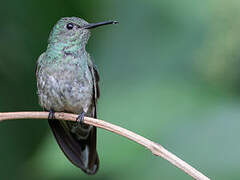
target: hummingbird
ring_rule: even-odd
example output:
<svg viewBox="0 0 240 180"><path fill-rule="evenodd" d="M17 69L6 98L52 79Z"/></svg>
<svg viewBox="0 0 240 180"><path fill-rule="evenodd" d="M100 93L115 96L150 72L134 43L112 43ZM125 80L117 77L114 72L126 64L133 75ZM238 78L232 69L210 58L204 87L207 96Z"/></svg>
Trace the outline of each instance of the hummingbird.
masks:
<svg viewBox="0 0 240 180"><path fill-rule="evenodd" d="M53 28L49 36L47 49L39 57L37 61L36 75L37 83L37 92L39 99L39 103L45 110L49 112L48 122L59 146L68 159L76 166L80 168L86 173L91 175L96 173L99 167L99 159L96 148L96 139L97 131L96 127L88 125L83 123L84 116L87 116L97 118L97 101L100 95L99 84L99 73L90 55L86 50L86 45L90 36L90 29L105 25L119 23L116 21L108 21L97 23L90 23L78 17L64 17L57 22ZM54 112L65 112L78 114L77 122L63 121L54 119Z"/></svg>

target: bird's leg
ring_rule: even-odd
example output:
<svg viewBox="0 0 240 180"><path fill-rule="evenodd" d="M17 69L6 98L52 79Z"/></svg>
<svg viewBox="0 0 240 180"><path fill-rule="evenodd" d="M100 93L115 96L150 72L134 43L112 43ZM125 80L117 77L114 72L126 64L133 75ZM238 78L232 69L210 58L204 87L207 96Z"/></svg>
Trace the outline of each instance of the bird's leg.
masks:
<svg viewBox="0 0 240 180"><path fill-rule="evenodd" d="M50 109L48 117L48 120L52 120L55 119L54 115L55 113L53 109Z"/></svg>
<svg viewBox="0 0 240 180"><path fill-rule="evenodd" d="M79 114L79 115L76 119L76 121L77 123L82 125L84 120L85 112L83 110L83 112Z"/></svg>

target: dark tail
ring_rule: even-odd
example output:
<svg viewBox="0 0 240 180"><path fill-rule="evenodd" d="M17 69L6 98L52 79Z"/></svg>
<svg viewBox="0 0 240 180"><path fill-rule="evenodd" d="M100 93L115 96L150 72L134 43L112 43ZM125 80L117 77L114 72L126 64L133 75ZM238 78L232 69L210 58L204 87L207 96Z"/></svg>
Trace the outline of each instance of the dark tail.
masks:
<svg viewBox="0 0 240 180"><path fill-rule="evenodd" d="M62 122L58 120L48 120L49 124L58 143L60 147L68 159L75 165L80 168L86 173L92 175L96 173L98 169L99 165L99 160L96 149L96 127L92 127L92 128L87 139L82 140L78 140L70 131L67 127L64 126L63 122Z"/></svg>

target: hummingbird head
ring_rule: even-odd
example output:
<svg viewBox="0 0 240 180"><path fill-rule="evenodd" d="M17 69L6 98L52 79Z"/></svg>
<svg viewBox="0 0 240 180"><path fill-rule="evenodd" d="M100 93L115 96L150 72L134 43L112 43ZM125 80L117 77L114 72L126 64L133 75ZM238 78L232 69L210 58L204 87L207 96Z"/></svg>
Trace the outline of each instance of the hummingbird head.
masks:
<svg viewBox="0 0 240 180"><path fill-rule="evenodd" d="M69 47L84 48L86 48L85 47L90 36L90 29L104 25L111 24L115 24L118 22L116 21L108 21L97 23L89 23L86 21L80 18L76 17L66 17L62 18L57 22L53 28L53 29L50 34L49 40L49 44L64 48Z"/></svg>

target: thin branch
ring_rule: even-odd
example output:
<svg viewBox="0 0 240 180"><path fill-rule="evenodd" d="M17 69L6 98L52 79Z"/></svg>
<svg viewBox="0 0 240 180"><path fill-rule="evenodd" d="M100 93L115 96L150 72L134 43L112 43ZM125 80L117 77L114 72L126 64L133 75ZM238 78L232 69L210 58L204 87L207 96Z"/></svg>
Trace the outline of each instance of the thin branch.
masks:
<svg viewBox="0 0 240 180"><path fill-rule="evenodd" d="M118 134L138 143L150 150L154 155L159 156L165 159L174 165L179 168L192 177L197 180L210 180L210 179L182 160L170 152L166 150L163 146L152 141L137 134L116 125L101 120L88 117L84 117L84 123L105 129L114 133ZM5 120L22 119L47 119L48 117L48 112L8 112L4 113L0 113L0 122ZM76 119L77 115L68 113L56 112L55 114L55 118L59 120L63 120L76 121Z"/></svg>

